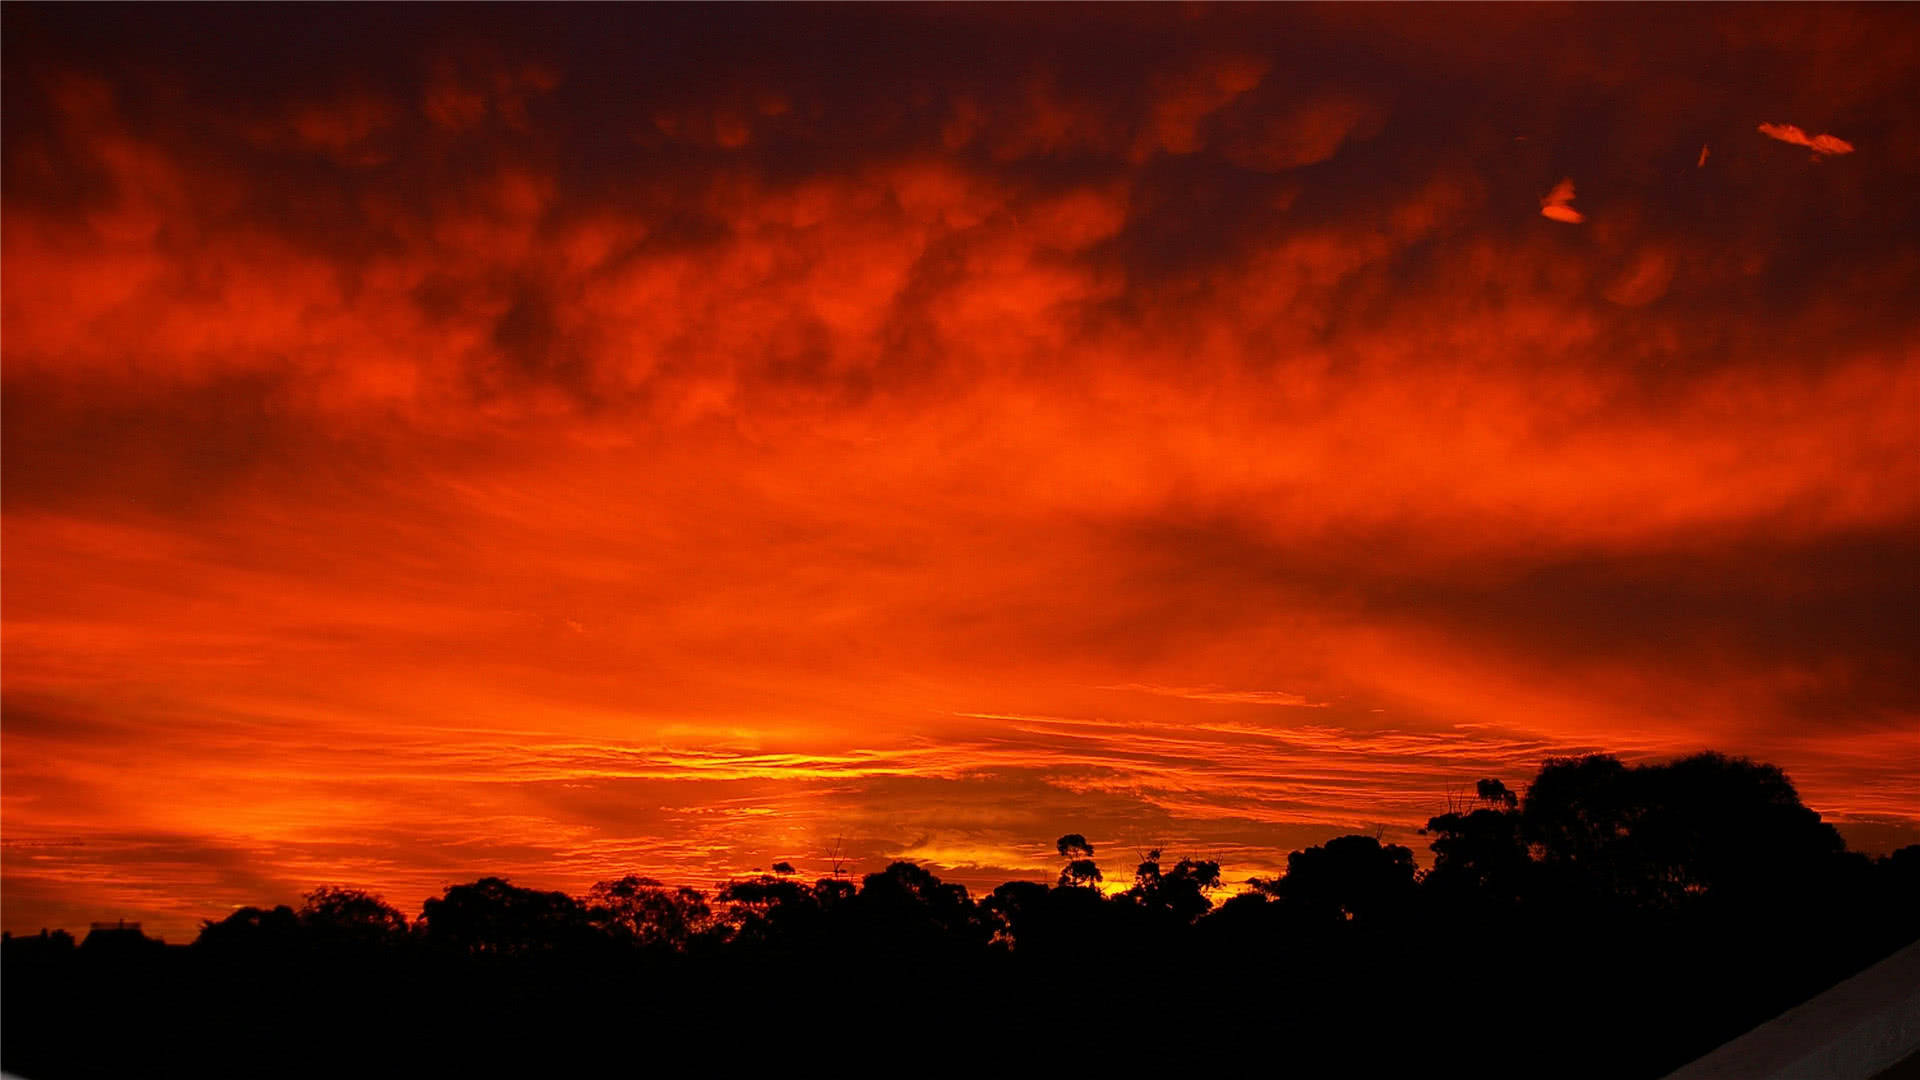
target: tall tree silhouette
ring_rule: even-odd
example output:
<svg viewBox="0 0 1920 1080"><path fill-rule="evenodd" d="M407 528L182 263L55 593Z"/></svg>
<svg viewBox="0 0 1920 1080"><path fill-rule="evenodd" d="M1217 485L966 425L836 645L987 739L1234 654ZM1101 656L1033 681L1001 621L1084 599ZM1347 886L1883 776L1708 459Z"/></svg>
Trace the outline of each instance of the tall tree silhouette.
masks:
<svg viewBox="0 0 1920 1080"><path fill-rule="evenodd" d="M1422 833L1433 838L1429 846L1435 858L1422 883L1425 889L1439 898L1455 904L1486 903L1509 907L1538 887L1538 868L1531 856L1525 822L1518 810L1479 808L1464 814L1452 812L1429 819ZM1503 797L1495 805L1505 805Z"/></svg>
<svg viewBox="0 0 1920 1080"><path fill-rule="evenodd" d="M1060 856L1068 861L1060 873L1058 884L1063 887L1067 886L1092 888L1102 880L1103 876L1097 865L1092 859L1094 848L1082 834L1074 833L1060 836L1056 842L1056 849Z"/></svg>

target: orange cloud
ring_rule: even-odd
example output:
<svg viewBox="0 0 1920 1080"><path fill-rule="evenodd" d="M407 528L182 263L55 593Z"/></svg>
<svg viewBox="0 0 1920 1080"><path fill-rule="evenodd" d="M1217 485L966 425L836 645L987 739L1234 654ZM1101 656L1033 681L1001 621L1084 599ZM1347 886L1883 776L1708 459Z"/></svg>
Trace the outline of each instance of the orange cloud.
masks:
<svg viewBox="0 0 1920 1080"><path fill-rule="evenodd" d="M1574 185L1570 179L1562 179L1548 195L1541 199L1541 215L1550 219L1571 224L1582 223L1585 219L1584 214L1572 208L1570 204L1575 196Z"/></svg>
<svg viewBox="0 0 1920 1080"><path fill-rule="evenodd" d="M1203 701L1223 703L1254 704L1292 707L1325 708L1327 703L1315 703L1302 695L1286 691L1228 690L1215 687L1171 687L1136 684L1126 684L1105 689L1123 690Z"/></svg>
<svg viewBox="0 0 1920 1080"><path fill-rule="evenodd" d="M1757 129L1760 133L1776 140L1811 149L1816 160L1828 156L1852 153L1855 148L1851 143L1829 134L1821 134L1810 137L1798 126L1787 124L1776 124L1761 122Z"/></svg>

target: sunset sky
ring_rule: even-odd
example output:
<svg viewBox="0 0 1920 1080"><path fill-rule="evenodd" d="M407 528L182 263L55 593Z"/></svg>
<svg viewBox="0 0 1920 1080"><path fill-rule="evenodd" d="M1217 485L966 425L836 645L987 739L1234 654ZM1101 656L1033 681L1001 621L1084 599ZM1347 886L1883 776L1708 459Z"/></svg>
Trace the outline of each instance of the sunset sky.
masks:
<svg viewBox="0 0 1920 1080"><path fill-rule="evenodd" d="M630 871L702 886L782 860L820 876L837 841L858 874L907 857L974 888L1057 871L1053 837L1082 831L1120 879L1147 846L1219 859L1232 881L1281 868L1289 849L1375 827L1426 855L1414 828L1481 775L1522 783L1546 755L1603 750L1638 760L1713 747L1778 763L1855 847L1879 852L1920 838L1920 7L1573 7L37 7L8 4L4 19L4 716L0 718L0 917L13 932L126 916L179 942L236 904L291 902L321 882L372 888L409 913L447 884L491 874L569 892Z"/></svg>

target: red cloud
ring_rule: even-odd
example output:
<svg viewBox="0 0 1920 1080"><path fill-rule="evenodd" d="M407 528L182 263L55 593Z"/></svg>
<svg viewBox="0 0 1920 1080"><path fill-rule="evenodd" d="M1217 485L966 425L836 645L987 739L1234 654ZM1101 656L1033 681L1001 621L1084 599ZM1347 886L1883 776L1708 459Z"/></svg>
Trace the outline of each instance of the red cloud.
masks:
<svg viewBox="0 0 1920 1080"><path fill-rule="evenodd" d="M1550 219L1571 224L1579 223L1585 220L1585 215L1574 209L1569 205L1575 197L1575 189L1571 179L1562 179L1549 194L1541 200L1541 215Z"/></svg>
<svg viewBox="0 0 1920 1080"><path fill-rule="evenodd" d="M1763 123L1758 124L1758 132L1776 140L1809 148L1817 159L1827 156L1852 153L1856 148L1850 143L1830 134L1821 134L1809 137L1798 125Z"/></svg>

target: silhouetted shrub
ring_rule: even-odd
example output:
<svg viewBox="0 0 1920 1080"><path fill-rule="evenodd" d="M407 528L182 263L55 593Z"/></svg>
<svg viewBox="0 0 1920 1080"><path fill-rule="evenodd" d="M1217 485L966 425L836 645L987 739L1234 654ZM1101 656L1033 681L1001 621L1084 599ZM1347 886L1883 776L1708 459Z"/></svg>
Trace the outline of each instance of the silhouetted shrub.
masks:
<svg viewBox="0 0 1920 1080"><path fill-rule="evenodd" d="M1189 1067L1194 1046L1210 1065L1313 1066L1299 1046L1341 1047L1343 1073L1405 1073L1430 1066L1431 1046L1387 1032L1434 1031L1454 1056L1490 1047L1544 1075L1657 1076L1920 936L1920 845L1876 859L1849 852L1776 768L1711 753L1634 767L1607 756L1549 760L1520 796L1492 778L1476 784L1476 800L1426 822L1433 867L1418 872L1411 849L1362 835L1339 836L1289 855L1286 874L1224 898L1218 862L1145 852L1129 889L1106 897L1085 835L1059 837L1059 882L1009 881L980 898L904 860L860 880L798 881L786 866L706 892L634 875L599 882L581 899L489 878L446 888L411 921L377 896L333 885L310 892L301 907L246 907L205 923L192 948L164 946L125 924L100 924L80 947L62 931L5 940L4 1066L25 1076L332 1074L371 1061L415 1072L606 1071L670 1042L725 1053L848 1041L895 1057L964 1035L970 1055L1011 1054L1039 1039L1082 1056L1092 1031L1142 1032L1132 1064ZM105 1011L118 1026L108 1040L89 1027Z"/></svg>

